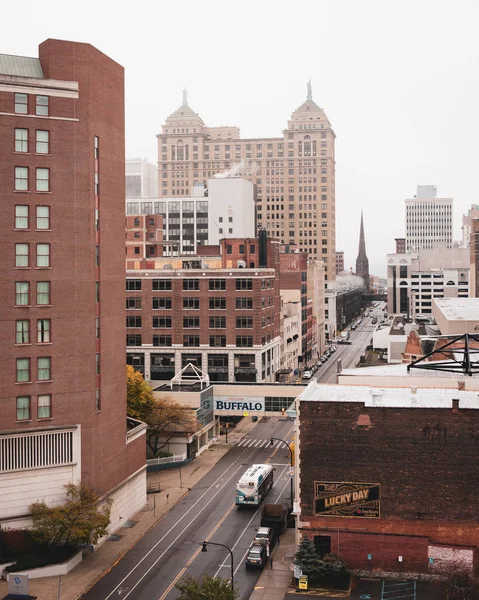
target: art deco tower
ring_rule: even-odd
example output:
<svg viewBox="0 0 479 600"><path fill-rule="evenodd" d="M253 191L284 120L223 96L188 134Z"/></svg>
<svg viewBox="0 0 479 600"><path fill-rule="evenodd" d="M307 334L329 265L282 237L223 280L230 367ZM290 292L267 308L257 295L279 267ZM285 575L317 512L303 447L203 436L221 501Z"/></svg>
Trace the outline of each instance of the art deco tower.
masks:
<svg viewBox="0 0 479 600"><path fill-rule="evenodd" d="M360 236L359 239L359 247L358 256L356 260L356 274L363 278L365 290L367 293L369 290L369 263L366 251L363 220L363 214L361 210Z"/></svg>

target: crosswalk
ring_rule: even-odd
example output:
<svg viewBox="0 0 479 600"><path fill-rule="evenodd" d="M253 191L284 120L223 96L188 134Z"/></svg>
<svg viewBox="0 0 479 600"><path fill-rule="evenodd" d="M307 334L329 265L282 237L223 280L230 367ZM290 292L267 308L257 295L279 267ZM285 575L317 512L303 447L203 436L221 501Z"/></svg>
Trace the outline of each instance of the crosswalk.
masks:
<svg viewBox="0 0 479 600"><path fill-rule="evenodd" d="M272 445L270 443L270 439L258 439L256 438L252 439L247 437L240 440L235 446L246 448L263 448L267 447L270 448L274 448L284 446L281 441L274 440Z"/></svg>
<svg viewBox="0 0 479 600"><path fill-rule="evenodd" d="M416 600L416 581L408 581L404 582L383 580L382 593L381 600Z"/></svg>

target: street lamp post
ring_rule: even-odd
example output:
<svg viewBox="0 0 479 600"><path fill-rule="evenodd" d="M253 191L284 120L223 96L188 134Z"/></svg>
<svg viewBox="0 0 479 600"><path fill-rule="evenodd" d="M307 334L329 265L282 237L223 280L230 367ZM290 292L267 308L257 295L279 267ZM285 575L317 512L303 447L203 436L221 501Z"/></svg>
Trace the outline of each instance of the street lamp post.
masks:
<svg viewBox="0 0 479 600"><path fill-rule="evenodd" d="M232 551L228 546L224 545L224 544L211 542L203 541L202 546L202 552L207 552L207 545L211 545L220 546L226 549L227 549L230 554L231 560L231 588L234 589L234 570L233 555Z"/></svg>
<svg viewBox="0 0 479 600"><path fill-rule="evenodd" d="M290 462L291 468L294 468L293 461L293 452L290 446L286 441L279 438L272 437L270 443L271 447L272 445L275 440L280 442L284 444L288 449L290 453ZM293 476L291 471L290 478L290 483L291 505L291 511L293 511Z"/></svg>

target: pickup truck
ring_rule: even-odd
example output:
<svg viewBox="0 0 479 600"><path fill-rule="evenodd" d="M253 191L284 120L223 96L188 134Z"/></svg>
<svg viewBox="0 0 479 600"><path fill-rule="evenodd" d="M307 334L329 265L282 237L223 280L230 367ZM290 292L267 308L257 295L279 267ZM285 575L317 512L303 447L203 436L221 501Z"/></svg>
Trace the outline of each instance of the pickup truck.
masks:
<svg viewBox="0 0 479 600"><path fill-rule="evenodd" d="M285 528L287 523L288 509L282 504L265 504L262 509L261 518L261 527L267 527L272 529L275 536L279 537Z"/></svg>

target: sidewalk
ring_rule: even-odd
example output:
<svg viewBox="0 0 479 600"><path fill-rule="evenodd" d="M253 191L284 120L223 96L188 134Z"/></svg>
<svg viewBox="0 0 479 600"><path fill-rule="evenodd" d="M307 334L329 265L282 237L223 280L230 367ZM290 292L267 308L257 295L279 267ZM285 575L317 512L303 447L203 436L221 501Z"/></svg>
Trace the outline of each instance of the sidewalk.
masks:
<svg viewBox="0 0 479 600"><path fill-rule="evenodd" d="M266 565L249 600L282 600L287 593L293 577L292 562L295 552L295 529L286 529L280 538L280 542L273 551L272 555L273 561L273 567Z"/></svg>
<svg viewBox="0 0 479 600"><path fill-rule="evenodd" d="M130 528L121 528L114 533L121 538L117 541L106 541L92 554L84 554L83 561L72 571L61 579L54 577L30 580L29 585L29 594L41 600L76 600L122 558L162 517L170 509L205 475L209 472L228 451L234 445L255 426L250 418L244 418L236 428L230 430L228 434L228 444L224 443L226 436L222 435L217 443L204 451L199 457L180 469L172 469L149 474L147 479L148 483L161 483L161 492L147 495L147 506L131 519L135 524ZM8 594L8 583L0 579L0 599Z"/></svg>

